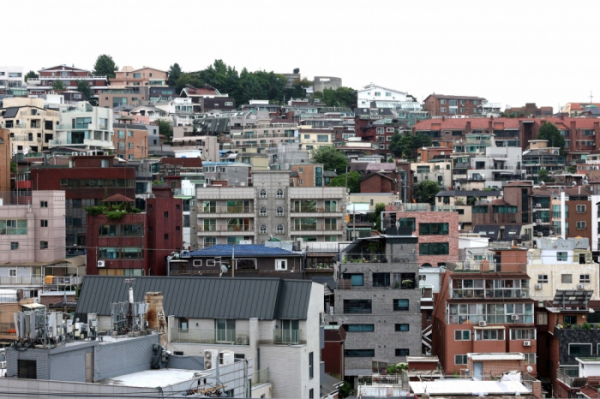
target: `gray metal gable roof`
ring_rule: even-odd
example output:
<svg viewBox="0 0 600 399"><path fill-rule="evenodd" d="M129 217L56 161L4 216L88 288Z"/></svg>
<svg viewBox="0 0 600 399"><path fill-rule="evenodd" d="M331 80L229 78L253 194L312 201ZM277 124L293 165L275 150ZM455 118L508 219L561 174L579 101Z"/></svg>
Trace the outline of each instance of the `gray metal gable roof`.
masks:
<svg viewBox="0 0 600 399"><path fill-rule="evenodd" d="M308 280L288 280L273 278L167 277L148 277L136 277L133 287L136 301L142 301L146 292L163 292L163 305L166 315L173 315L177 317L202 318L223 318L244 319L255 318L267 320L280 319L306 319L307 315L312 282ZM85 276L76 310L77 316L84 321L89 313L96 313L100 315L110 315L112 302L127 301L128 295L124 276Z"/></svg>

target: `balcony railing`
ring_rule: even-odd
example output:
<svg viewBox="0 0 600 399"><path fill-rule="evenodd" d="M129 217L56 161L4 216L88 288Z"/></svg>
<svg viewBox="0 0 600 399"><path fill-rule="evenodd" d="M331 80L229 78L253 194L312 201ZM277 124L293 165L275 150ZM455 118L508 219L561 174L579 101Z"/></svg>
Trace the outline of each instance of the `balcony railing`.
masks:
<svg viewBox="0 0 600 399"><path fill-rule="evenodd" d="M44 277L40 275L35 275L33 276L21 276L23 277L15 276L4 276L0 277L0 285L42 285L44 281Z"/></svg>
<svg viewBox="0 0 600 399"><path fill-rule="evenodd" d="M465 299L478 299L509 298L529 298L529 289L489 289L467 288L462 289L452 289L452 298Z"/></svg>
<svg viewBox="0 0 600 399"><path fill-rule="evenodd" d="M293 225L291 229L293 231L339 231L343 230L341 223L337 225Z"/></svg>
<svg viewBox="0 0 600 399"><path fill-rule="evenodd" d="M301 334L301 330L281 329L274 329L274 344L287 344L292 345L304 343L300 339Z"/></svg>
<svg viewBox="0 0 600 399"><path fill-rule="evenodd" d="M577 375L573 376L568 374L568 369L557 369L557 379L560 380L567 385L572 388L578 388L582 387L586 385L588 380L587 377L580 377ZM578 373L578 369L572 369L573 371Z"/></svg>
<svg viewBox="0 0 600 399"><path fill-rule="evenodd" d="M375 254L367 253L363 254L357 253L344 253L342 256L342 263L346 264L361 263L411 263L416 262L416 256L413 254L397 254L390 257L383 253Z"/></svg>
<svg viewBox="0 0 600 399"><path fill-rule="evenodd" d="M254 213L254 207L250 206L215 206L213 207L198 207L198 213L201 214L229 213Z"/></svg>
<svg viewBox="0 0 600 399"><path fill-rule="evenodd" d="M297 209L292 209L291 213L333 213L342 212L341 208L335 207L312 207L308 208L299 210Z"/></svg>
<svg viewBox="0 0 600 399"><path fill-rule="evenodd" d="M241 345L249 345L249 330L243 330L197 329L189 328L185 329L179 328L171 328L171 341L175 343L193 343L216 344Z"/></svg>
<svg viewBox="0 0 600 399"><path fill-rule="evenodd" d="M0 334L11 334L16 333L16 331L14 323L0 323Z"/></svg>
<svg viewBox="0 0 600 399"><path fill-rule="evenodd" d="M254 225L241 225L237 226L229 225L204 225L198 224L198 231L209 232L223 232L230 231L228 232L243 231L245 232L250 231L254 231Z"/></svg>
<svg viewBox="0 0 600 399"><path fill-rule="evenodd" d="M260 370L254 372L252 379L252 386L257 386L263 384L269 383L270 382L269 373L269 369L267 366L267 368Z"/></svg>

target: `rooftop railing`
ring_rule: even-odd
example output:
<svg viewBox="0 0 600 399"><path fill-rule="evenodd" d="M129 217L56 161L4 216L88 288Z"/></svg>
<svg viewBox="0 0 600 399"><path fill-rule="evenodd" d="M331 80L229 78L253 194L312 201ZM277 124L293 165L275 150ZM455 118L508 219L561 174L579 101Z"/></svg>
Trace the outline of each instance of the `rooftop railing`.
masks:
<svg viewBox="0 0 600 399"><path fill-rule="evenodd" d="M588 380L587 377L578 377L578 370L574 368L570 369L563 368L563 369L559 368L557 371L557 380L561 380L565 384L572 388L578 388L582 387L586 385ZM577 373L576 375L569 375L572 373Z"/></svg>
<svg viewBox="0 0 600 399"><path fill-rule="evenodd" d="M269 369L267 366L267 368L259 370L254 372L252 379L252 386L257 386L263 384L269 383L270 382L269 373Z"/></svg>
<svg viewBox="0 0 600 399"><path fill-rule="evenodd" d="M194 343L215 344L238 345L249 345L249 330L232 330L210 329L184 328L171 328L171 342L180 343Z"/></svg>

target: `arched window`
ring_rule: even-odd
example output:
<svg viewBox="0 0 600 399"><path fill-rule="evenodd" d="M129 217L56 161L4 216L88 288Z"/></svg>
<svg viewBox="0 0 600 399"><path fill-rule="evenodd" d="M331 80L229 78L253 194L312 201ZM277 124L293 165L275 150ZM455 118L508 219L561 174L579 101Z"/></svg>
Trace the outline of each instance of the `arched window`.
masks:
<svg viewBox="0 0 600 399"><path fill-rule="evenodd" d="M276 195L277 198L283 198L284 196L283 194L283 190L282 189L278 189Z"/></svg>
<svg viewBox="0 0 600 399"><path fill-rule="evenodd" d="M283 216L284 214L284 212L283 207L278 207L277 210L277 216Z"/></svg>
<svg viewBox="0 0 600 399"><path fill-rule="evenodd" d="M266 207L261 207L259 212L260 216L265 216L267 215L267 211Z"/></svg>
<svg viewBox="0 0 600 399"><path fill-rule="evenodd" d="M267 198L267 193L265 189L261 189L260 192L259 197L262 198Z"/></svg>
<svg viewBox="0 0 600 399"><path fill-rule="evenodd" d="M264 224L260 226L260 234L266 234L266 224L265 226Z"/></svg>
<svg viewBox="0 0 600 399"><path fill-rule="evenodd" d="M280 223L277 227L277 234L283 234L284 232L284 226L281 224Z"/></svg>

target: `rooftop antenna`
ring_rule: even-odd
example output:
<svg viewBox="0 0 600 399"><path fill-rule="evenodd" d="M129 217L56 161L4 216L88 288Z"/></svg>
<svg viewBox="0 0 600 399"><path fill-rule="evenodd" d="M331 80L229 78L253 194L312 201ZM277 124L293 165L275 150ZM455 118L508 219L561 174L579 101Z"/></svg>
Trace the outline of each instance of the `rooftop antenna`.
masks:
<svg viewBox="0 0 600 399"><path fill-rule="evenodd" d="M132 322L133 310L132 308L134 303L133 284L135 280L135 278L127 278L123 280L128 287L128 294L129 302L128 304L127 323L128 326L130 330L134 322Z"/></svg>
<svg viewBox="0 0 600 399"><path fill-rule="evenodd" d="M590 106L592 103L593 97L592 92L591 90L590 93L590 97L589 95L590 99Z"/></svg>

